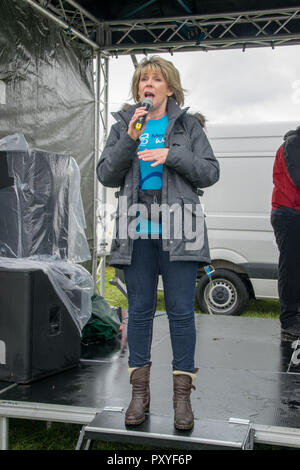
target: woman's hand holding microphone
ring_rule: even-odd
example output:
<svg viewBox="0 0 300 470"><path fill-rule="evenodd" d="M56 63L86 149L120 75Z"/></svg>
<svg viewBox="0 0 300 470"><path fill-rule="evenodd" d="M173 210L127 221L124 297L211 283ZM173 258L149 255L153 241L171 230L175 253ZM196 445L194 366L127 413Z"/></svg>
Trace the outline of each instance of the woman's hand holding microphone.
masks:
<svg viewBox="0 0 300 470"><path fill-rule="evenodd" d="M133 140L137 140L143 133L147 122L150 119L147 108L143 106L137 108L132 118L129 123L128 130L128 134ZM164 164L167 158L169 148L161 148L157 149L146 150L138 152L138 156L140 160L147 161L154 161L154 163L150 166L154 167L160 164ZM140 130L136 129L137 124L139 119L144 116L146 116L145 121Z"/></svg>
<svg viewBox="0 0 300 470"><path fill-rule="evenodd" d="M147 116L148 112L145 106L141 106L136 109L134 114L132 118L129 123L128 130L128 134L133 140L137 140L142 134L144 131L146 123L149 119L149 116ZM141 128L140 130L136 129L136 125L139 119L144 116L146 116L145 122Z"/></svg>

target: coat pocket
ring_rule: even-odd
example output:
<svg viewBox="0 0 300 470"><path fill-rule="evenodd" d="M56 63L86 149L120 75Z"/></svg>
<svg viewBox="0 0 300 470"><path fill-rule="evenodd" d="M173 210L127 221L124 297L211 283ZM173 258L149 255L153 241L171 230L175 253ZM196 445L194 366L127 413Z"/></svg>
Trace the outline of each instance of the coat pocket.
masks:
<svg viewBox="0 0 300 470"><path fill-rule="evenodd" d="M182 130L177 130L179 131L175 131L171 138L171 146L177 147L181 147L188 148L190 151L191 149L191 142L189 136Z"/></svg>

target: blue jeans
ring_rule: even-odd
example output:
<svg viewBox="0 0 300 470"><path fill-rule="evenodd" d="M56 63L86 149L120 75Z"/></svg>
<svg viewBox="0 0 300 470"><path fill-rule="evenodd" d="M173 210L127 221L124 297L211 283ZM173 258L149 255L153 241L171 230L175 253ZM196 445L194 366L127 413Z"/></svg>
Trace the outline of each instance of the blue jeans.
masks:
<svg viewBox="0 0 300 470"><path fill-rule="evenodd" d="M179 261L169 262L169 252L162 251L162 239L138 239L134 241L131 265L123 267L128 296L128 333L129 367L140 367L150 363L153 325L153 319L156 311L158 278L161 273L164 287L164 299L168 317L173 355L173 370L177 370L189 372L194 372L194 358L196 338L194 315L194 294L199 263L195 261Z"/></svg>

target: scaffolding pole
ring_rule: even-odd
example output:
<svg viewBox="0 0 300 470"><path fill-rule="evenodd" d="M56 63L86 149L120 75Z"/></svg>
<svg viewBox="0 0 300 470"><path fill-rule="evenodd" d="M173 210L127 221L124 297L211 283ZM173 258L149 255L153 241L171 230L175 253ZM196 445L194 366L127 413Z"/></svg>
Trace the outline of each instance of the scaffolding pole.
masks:
<svg viewBox="0 0 300 470"><path fill-rule="evenodd" d="M97 176L96 178L96 207L95 230L95 245L96 249L95 253L96 257L94 264L95 271L94 278L97 284L97 289L104 298L105 288L105 271L107 251L106 228L106 222L107 212L106 208L107 204L107 192L106 188L98 183ZM96 130L96 134L98 138L97 162L106 143L108 132L108 93L109 71L109 58L98 52L96 61L97 67L96 80L96 101L97 99L96 112L97 116L95 125L99 127ZM98 246L98 235L97 231L98 227L101 228L101 233L100 242Z"/></svg>

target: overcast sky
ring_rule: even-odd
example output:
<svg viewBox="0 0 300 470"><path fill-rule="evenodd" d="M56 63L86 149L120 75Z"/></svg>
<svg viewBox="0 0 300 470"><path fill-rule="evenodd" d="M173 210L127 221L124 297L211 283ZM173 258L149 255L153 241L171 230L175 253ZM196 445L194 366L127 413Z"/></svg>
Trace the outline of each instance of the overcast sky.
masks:
<svg viewBox="0 0 300 470"><path fill-rule="evenodd" d="M183 52L171 54L159 54L165 58L171 60L181 73L182 85L186 90L185 106L190 106L192 112L199 111L205 115L209 123L233 123L265 121L290 121L295 120L300 122L300 45L298 46L282 46L275 48L258 48L242 50L231 50L202 52ZM118 110L124 102L129 102L130 84L134 68L130 56L121 56L117 58L111 58L109 68L109 111ZM138 54L137 58L139 62L144 56Z"/></svg>

